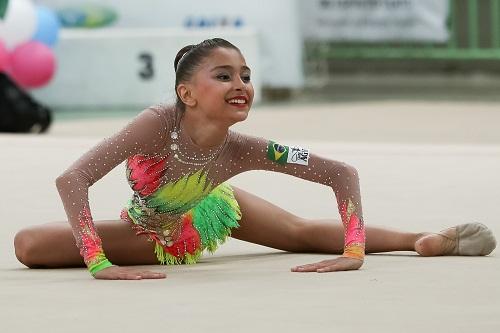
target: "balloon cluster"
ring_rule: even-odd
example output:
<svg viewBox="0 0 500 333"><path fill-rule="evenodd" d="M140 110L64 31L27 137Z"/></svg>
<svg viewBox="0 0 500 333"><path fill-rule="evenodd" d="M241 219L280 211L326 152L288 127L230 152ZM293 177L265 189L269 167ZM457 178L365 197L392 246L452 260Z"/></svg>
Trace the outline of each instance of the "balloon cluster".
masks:
<svg viewBox="0 0 500 333"><path fill-rule="evenodd" d="M55 57L51 48L57 43L60 23L56 13L47 7L35 5L29 0L0 0L0 70L6 73L23 88L36 88L46 85L54 75L56 64ZM4 10L2 14L2 2Z"/></svg>

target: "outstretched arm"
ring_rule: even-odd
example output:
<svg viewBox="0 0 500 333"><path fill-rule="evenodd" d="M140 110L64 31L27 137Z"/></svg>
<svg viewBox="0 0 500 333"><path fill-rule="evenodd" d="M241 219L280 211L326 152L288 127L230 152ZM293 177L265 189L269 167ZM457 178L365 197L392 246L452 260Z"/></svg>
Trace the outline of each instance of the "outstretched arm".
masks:
<svg viewBox="0 0 500 333"><path fill-rule="evenodd" d="M111 137L104 140L91 149L75 162L57 178L56 184L75 237L77 245L90 272L94 277L99 272L114 265L106 257L103 249L101 240L94 225L88 198L88 188L127 158L137 153L153 151L164 140L166 131L166 120L157 110L147 109L138 116L120 131Z"/></svg>
<svg viewBox="0 0 500 333"><path fill-rule="evenodd" d="M235 166L238 172L260 169L284 173L331 187L335 194L338 208L344 227L344 253L340 258L329 260L315 264L296 267L296 271L328 271L358 269L363 263L365 251L365 235L358 173L353 167L341 162L321 157L303 148L283 145L269 140L239 134L235 161L239 164Z"/></svg>

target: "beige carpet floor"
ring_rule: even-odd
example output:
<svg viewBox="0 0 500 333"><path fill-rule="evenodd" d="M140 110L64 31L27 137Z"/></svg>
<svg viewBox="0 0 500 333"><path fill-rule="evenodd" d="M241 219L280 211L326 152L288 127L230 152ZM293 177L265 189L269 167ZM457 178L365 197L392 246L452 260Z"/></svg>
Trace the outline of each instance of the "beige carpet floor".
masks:
<svg viewBox="0 0 500 333"><path fill-rule="evenodd" d="M5 332L199 332L347 332L500 332L500 261L497 249L489 257L452 257L422 258L410 252L401 252L369 255L360 271L323 274L298 274L288 271L292 266L333 257L325 254L292 254L231 239L214 255L207 255L195 266L149 267L169 274L167 279L152 281L100 281L92 279L85 269L30 270L20 264L14 255L13 236L22 227L65 218L53 180L85 150L126 123L128 118L105 118L56 121L48 135L0 135L2 189L0 201L0 312L0 331ZM448 226L471 221L480 221L488 225L498 237L500 233L500 104L452 102L423 103L401 101L397 102L257 106L246 123L235 126L237 130L308 147L317 153L350 163L358 168L361 178L365 222L410 231L438 231ZM313 218L338 218L334 198L328 188L287 176L262 172L250 172L234 178L232 182L301 216ZM92 187L90 195L94 219L116 218L130 194L124 176L124 169L121 165Z"/></svg>

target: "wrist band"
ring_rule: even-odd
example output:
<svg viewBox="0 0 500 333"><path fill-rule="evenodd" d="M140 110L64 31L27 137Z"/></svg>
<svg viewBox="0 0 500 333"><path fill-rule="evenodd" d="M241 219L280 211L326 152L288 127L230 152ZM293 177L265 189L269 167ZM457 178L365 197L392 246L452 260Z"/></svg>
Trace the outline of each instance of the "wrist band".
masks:
<svg viewBox="0 0 500 333"><path fill-rule="evenodd" d="M346 258L354 259L362 261L364 261L364 256L355 256L349 253L345 253L340 256Z"/></svg>
<svg viewBox="0 0 500 333"><path fill-rule="evenodd" d="M96 273L106 268L113 266L113 264L107 259L106 259L102 261L87 268L92 276L95 276Z"/></svg>
<svg viewBox="0 0 500 333"><path fill-rule="evenodd" d="M364 260L365 253L364 249L365 251L364 247L355 245L352 245L345 248L342 257L346 257L360 260Z"/></svg>

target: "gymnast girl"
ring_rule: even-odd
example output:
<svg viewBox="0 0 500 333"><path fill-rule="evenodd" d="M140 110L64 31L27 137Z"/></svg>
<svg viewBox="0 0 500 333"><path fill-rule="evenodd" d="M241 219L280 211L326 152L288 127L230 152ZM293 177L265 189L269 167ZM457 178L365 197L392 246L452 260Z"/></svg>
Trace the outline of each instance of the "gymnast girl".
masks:
<svg viewBox="0 0 500 333"><path fill-rule="evenodd" d="M397 251L414 251L423 256L464 255L487 255L495 248L496 242L492 232L480 223L463 224L437 233L411 233L364 225L358 171L346 163L319 156L305 147L289 145L232 131L231 126L247 118L254 96L250 69L239 49L225 39L215 38L181 48L174 61L177 102L175 106L158 105L147 108L120 131L96 145L70 166L56 181L69 222L56 222L23 229L16 234L14 241L16 255L20 262L31 268L42 267L46 268L86 266L95 279L154 279L167 277L164 273L133 267L134 265L175 264L195 264L204 251L212 252L230 236L242 240L290 252L319 253L339 255L330 259L293 267L292 272L327 272L357 270L362 267L366 253ZM231 177L249 170L266 170L283 173L328 186L332 189L341 220L309 220L292 214L254 195L227 183ZM119 221L94 221L89 207L88 188L124 161L126 169L126 177L134 194L122 210Z"/></svg>

